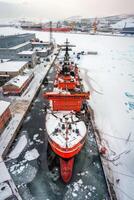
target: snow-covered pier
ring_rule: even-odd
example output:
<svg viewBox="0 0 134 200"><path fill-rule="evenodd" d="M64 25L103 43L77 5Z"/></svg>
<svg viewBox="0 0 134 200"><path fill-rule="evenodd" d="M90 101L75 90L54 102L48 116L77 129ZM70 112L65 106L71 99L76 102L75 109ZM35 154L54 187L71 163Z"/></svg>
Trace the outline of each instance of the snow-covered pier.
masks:
<svg viewBox="0 0 134 200"><path fill-rule="evenodd" d="M56 56L53 54L51 57L50 62L45 66L43 61L40 65L37 65L34 69L34 73L35 75L32 81L26 90L21 96L16 98L12 103L11 110L13 116L8 125L3 132L0 137L0 171L2 172L0 175L0 199L11 198L15 198L19 200L21 200L21 198L18 192L18 190L11 176L10 175L3 159L4 159L18 132L23 122L25 116L28 110L42 83L46 75L55 61ZM55 49L54 53L57 52Z"/></svg>
<svg viewBox="0 0 134 200"><path fill-rule="evenodd" d="M22 200L22 199L19 194L18 190L15 185L11 177L5 164L2 158L0 156L0 173L1 171L0 178L0 199L2 200L10 198L11 200L11 198L14 199Z"/></svg>
<svg viewBox="0 0 134 200"><path fill-rule="evenodd" d="M42 63L34 68L34 72L35 76L26 90L21 96L16 98L12 103L11 108L13 117L12 118L8 125L3 132L0 137L0 156L2 156L4 158L16 136L22 124L24 118L31 104L31 103L36 95L47 73L51 67L55 60L56 56L53 54L49 63L44 68L44 63ZM56 52L58 51L56 50L55 50Z"/></svg>

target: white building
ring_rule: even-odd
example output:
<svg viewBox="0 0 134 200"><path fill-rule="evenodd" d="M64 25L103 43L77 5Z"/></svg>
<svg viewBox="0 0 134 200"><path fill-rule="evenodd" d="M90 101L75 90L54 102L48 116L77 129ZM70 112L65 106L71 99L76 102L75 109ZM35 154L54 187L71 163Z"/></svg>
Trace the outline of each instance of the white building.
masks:
<svg viewBox="0 0 134 200"><path fill-rule="evenodd" d="M27 61L29 66L30 67L34 67L37 63L37 59L36 52L32 51L23 51L17 54L17 56L18 60L23 61Z"/></svg>
<svg viewBox="0 0 134 200"><path fill-rule="evenodd" d="M10 62L6 62L0 63L0 77L3 78L1 77L6 77L6 76L11 78L12 77L16 76L23 73L24 69L28 67L28 62L24 61L8 61Z"/></svg>
<svg viewBox="0 0 134 200"><path fill-rule="evenodd" d="M37 56L40 57L47 57L49 54L49 50L48 52L47 48L34 48L34 52L35 51Z"/></svg>

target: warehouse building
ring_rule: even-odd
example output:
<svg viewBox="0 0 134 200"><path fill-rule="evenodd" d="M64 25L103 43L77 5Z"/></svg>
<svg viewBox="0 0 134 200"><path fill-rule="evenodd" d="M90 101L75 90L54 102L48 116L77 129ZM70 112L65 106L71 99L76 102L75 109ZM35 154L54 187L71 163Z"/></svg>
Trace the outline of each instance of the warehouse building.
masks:
<svg viewBox="0 0 134 200"><path fill-rule="evenodd" d="M35 38L35 34L34 34L26 33L28 34L23 34L7 36L1 36L0 39L0 59L16 59L17 52L18 53L22 51L28 50L32 48L32 43L30 41Z"/></svg>
<svg viewBox="0 0 134 200"><path fill-rule="evenodd" d="M31 33L28 33L24 34L20 34L12 35L4 36L0 36L0 48L10 48L18 45L29 41L35 39L35 34Z"/></svg>
<svg viewBox="0 0 134 200"><path fill-rule="evenodd" d="M24 61L10 61L8 62L0 63L0 77L2 78L4 76L14 77L18 75L23 73L24 69L26 69L28 66L28 62Z"/></svg>
<svg viewBox="0 0 134 200"><path fill-rule="evenodd" d="M0 86L4 85L4 84L12 78L18 75L23 74L23 72L27 67L28 69L28 62L22 61L24 62L20 61L10 61L6 62L0 63Z"/></svg>
<svg viewBox="0 0 134 200"><path fill-rule="evenodd" d="M53 49L53 45L52 45L48 42L39 41L39 42L34 41L33 43L32 41L32 47L33 51L36 51L37 52L37 56L44 57L45 57L51 54Z"/></svg>
<svg viewBox="0 0 134 200"><path fill-rule="evenodd" d="M34 67L37 63L37 57L36 52L32 51L23 51L17 54L17 60L22 61L27 61L29 66L30 67Z"/></svg>
<svg viewBox="0 0 134 200"><path fill-rule="evenodd" d="M28 50L32 47L30 42L27 42L20 44L16 46L9 48L0 48L0 59L16 59L17 57L17 53L22 52L20 51Z"/></svg>
<svg viewBox="0 0 134 200"><path fill-rule="evenodd" d="M47 57L49 54L48 50L45 48L46 49L36 48L33 50L35 51L37 56L40 57Z"/></svg>
<svg viewBox="0 0 134 200"><path fill-rule="evenodd" d="M9 81L2 87L3 91L3 94L6 95L21 95L28 86L33 78L34 77L34 73L28 73L30 74L20 75L19 75L13 78Z"/></svg>

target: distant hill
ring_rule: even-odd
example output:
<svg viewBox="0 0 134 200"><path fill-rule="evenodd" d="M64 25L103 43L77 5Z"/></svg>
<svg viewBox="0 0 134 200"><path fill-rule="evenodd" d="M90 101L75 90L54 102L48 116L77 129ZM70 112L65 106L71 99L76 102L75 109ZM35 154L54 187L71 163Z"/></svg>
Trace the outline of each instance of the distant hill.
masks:
<svg viewBox="0 0 134 200"><path fill-rule="evenodd" d="M78 21L84 17L81 16L71 16L71 17L64 19L67 21Z"/></svg>
<svg viewBox="0 0 134 200"><path fill-rule="evenodd" d="M134 17L129 17L129 18L122 20L115 24L111 26L114 28L117 29L121 29L125 27L134 27Z"/></svg>

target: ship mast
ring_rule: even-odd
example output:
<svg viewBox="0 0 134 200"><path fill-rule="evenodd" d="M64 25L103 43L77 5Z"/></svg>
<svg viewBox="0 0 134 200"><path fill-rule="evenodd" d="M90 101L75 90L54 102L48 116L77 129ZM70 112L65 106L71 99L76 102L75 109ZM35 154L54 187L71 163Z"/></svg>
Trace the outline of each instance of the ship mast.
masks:
<svg viewBox="0 0 134 200"><path fill-rule="evenodd" d="M65 44L65 49L64 62L69 61L69 43L67 38ZM71 49L70 48L70 50L71 50Z"/></svg>
<svg viewBox="0 0 134 200"><path fill-rule="evenodd" d="M65 51L63 64L62 67L62 74L66 75L70 72L69 67L70 65L69 58L70 60L69 51L71 51L73 50L69 47L76 47L74 45L70 45L68 41L68 39L66 39L65 45L60 46L63 47L62 51Z"/></svg>

